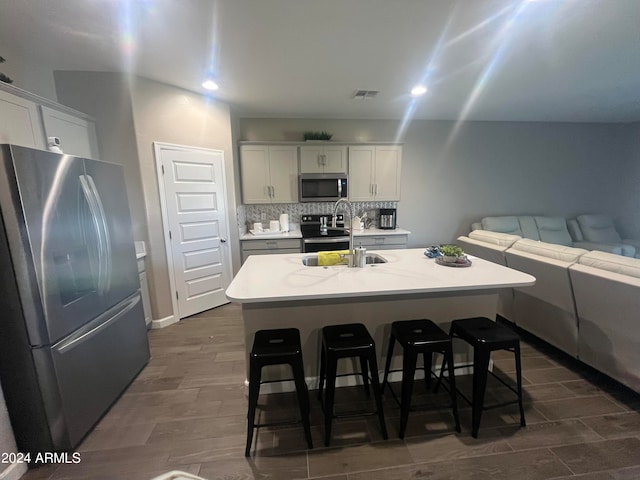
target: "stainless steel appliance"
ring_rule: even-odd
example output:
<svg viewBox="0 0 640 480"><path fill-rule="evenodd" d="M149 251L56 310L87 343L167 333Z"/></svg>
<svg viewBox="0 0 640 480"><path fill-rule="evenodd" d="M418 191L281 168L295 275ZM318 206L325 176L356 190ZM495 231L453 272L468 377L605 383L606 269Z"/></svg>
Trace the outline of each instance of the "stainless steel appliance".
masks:
<svg viewBox="0 0 640 480"><path fill-rule="evenodd" d="M379 211L379 229L396 229L396 208L381 208Z"/></svg>
<svg viewBox="0 0 640 480"><path fill-rule="evenodd" d="M340 250L348 250L349 246L349 238L348 233L344 231L344 215L339 213L336 217L336 229L331 229L333 215L301 215L300 229L303 239L303 252L307 253L312 252Z"/></svg>
<svg viewBox="0 0 640 480"><path fill-rule="evenodd" d="M131 223L122 167L114 164L5 144L0 146L0 285L3 293L0 297L0 377L19 452L69 451L79 443L149 360L149 348L140 291Z"/></svg>
<svg viewBox="0 0 640 480"><path fill-rule="evenodd" d="M348 193L347 184L347 174L299 174L299 198L300 202L334 202L341 198L347 198Z"/></svg>

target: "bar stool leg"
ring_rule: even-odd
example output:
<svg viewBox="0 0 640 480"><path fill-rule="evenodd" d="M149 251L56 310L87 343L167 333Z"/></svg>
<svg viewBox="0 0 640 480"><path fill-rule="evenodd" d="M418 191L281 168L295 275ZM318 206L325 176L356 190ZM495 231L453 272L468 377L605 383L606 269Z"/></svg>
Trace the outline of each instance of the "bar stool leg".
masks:
<svg viewBox="0 0 640 480"><path fill-rule="evenodd" d="M424 372L425 378L424 380L426 389L429 390L431 382L432 361L433 353L431 352L423 352L423 358Z"/></svg>
<svg viewBox="0 0 640 480"><path fill-rule="evenodd" d="M326 371L325 373L326 365L326 356L324 346L321 349L320 369L319 378L319 385L317 397L322 402L323 385L325 378Z"/></svg>
<svg viewBox="0 0 640 480"><path fill-rule="evenodd" d="M482 413L488 373L488 368L490 356L490 352L478 346L474 348L473 396L472 405L472 437L477 438Z"/></svg>
<svg viewBox="0 0 640 480"><path fill-rule="evenodd" d="M445 363L448 365L449 385L450 395L451 399L456 431L459 433L461 432L457 403L457 392L455 380L452 348L450 344L448 348L443 352L443 367Z"/></svg>
<svg viewBox="0 0 640 480"><path fill-rule="evenodd" d="M372 348L368 356L370 370L372 381L372 386L379 418L383 439L388 439L388 436L384 416L381 391L380 387L377 363L375 353L375 349Z"/></svg>
<svg viewBox="0 0 640 480"><path fill-rule="evenodd" d="M514 349L516 365L517 384L518 400L520 412L520 424L522 427L526 426L523 404L522 386L521 363L520 346L518 341Z"/></svg>
<svg viewBox="0 0 640 480"><path fill-rule="evenodd" d="M404 438L405 431L407 426L413 389L417 358L417 354L409 348L405 348L403 355L402 387L401 396L401 416L400 423L399 438Z"/></svg>
<svg viewBox="0 0 640 480"><path fill-rule="evenodd" d="M364 355L360 357L361 374L363 381L364 388L367 396L370 396L369 383L369 376L367 360L367 356Z"/></svg>
<svg viewBox="0 0 640 480"><path fill-rule="evenodd" d="M261 367L257 362L250 358L250 370L249 391L248 404L247 427L247 438L245 452L245 457L249 457L252 443L255 421L255 415L259 394L261 375Z"/></svg>
<svg viewBox="0 0 640 480"><path fill-rule="evenodd" d="M293 373L299 405L300 405L301 416L306 438L309 449L313 448L312 440L311 436L309 416L310 410L308 391L305 380L301 354L298 361L294 361L291 365Z"/></svg>
<svg viewBox="0 0 640 480"><path fill-rule="evenodd" d="M386 358L384 376L381 388L381 393L384 393L385 388L388 382L388 377L390 369L394 348L395 341L396 341L395 337L392 332L390 336L389 345Z"/></svg>
<svg viewBox="0 0 640 480"><path fill-rule="evenodd" d="M335 385L337 369L337 358L327 355L326 362L326 390L324 406L325 424L325 446L329 446L330 442L334 407L335 389Z"/></svg>

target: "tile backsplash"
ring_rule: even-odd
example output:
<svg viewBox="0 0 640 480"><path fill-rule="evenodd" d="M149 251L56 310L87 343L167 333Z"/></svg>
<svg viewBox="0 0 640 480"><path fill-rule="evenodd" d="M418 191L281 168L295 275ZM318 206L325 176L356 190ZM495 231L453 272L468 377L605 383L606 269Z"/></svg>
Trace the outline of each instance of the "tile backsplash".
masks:
<svg viewBox="0 0 640 480"><path fill-rule="evenodd" d="M237 223L240 234L246 233L251 225L256 222L262 222L267 227L269 220L278 220L281 213L285 213L289 215L289 220L290 224L299 224L301 215L312 214L332 214L334 203L330 202L311 202L309 203L263 204L241 205L237 207ZM353 202L356 215L361 216L366 212L368 219L372 220L372 225L377 226L378 208L397 208L397 202L391 201L385 202ZM266 219L261 219L264 212ZM341 214L345 211L341 210Z"/></svg>

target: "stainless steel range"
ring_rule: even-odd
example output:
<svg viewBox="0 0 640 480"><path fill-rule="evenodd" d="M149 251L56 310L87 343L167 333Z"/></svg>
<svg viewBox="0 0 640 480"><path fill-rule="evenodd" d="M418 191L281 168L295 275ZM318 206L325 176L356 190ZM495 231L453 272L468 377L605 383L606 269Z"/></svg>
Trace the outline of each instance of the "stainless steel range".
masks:
<svg viewBox="0 0 640 480"><path fill-rule="evenodd" d="M339 213L336 217L336 229L331 229L332 220L333 216L329 214L323 215L305 215L301 216L300 228L303 239L303 253L324 251L341 250L348 250L349 246L349 239L348 232L344 232L344 215Z"/></svg>

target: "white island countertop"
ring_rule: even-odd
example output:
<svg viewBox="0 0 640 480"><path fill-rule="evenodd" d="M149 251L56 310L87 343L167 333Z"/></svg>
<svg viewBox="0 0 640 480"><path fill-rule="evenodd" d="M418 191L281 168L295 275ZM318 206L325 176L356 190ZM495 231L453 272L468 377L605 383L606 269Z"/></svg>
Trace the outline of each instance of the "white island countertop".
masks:
<svg viewBox="0 0 640 480"><path fill-rule="evenodd" d="M345 298L434 293L477 290L489 290L503 288L529 286L536 282L533 276L476 257L469 257L474 264L466 268L442 266L424 255L424 248L376 251L370 251L385 258L388 263L368 265L364 268L352 268L342 265L327 267L310 267L303 265L302 259L313 254L254 255L248 258L227 289L226 295L229 300L241 303L261 303L318 299Z"/></svg>

